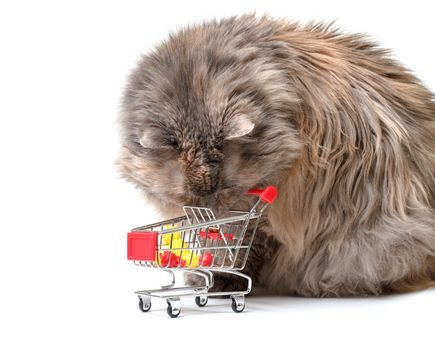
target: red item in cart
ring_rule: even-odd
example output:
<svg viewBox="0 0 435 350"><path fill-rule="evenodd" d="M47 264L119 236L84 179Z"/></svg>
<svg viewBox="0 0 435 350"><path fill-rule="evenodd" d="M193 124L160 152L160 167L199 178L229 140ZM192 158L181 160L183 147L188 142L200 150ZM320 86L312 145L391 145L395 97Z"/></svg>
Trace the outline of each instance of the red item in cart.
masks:
<svg viewBox="0 0 435 350"><path fill-rule="evenodd" d="M199 265L202 266L211 266L212 264L213 259L213 255L212 254L208 252L204 252L199 258Z"/></svg>
<svg viewBox="0 0 435 350"><path fill-rule="evenodd" d="M186 263L184 259L181 259L181 264L180 261L180 257L172 252L166 251L164 253L160 253L160 265L163 267L176 267L181 266L179 267L184 267Z"/></svg>
<svg viewBox="0 0 435 350"><path fill-rule="evenodd" d="M200 237L214 240L218 240L216 239L222 240L223 238L221 233L217 232L211 230L207 232L205 231L200 231ZM235 239L234 238L234 235L231 233L224 233L223 236L228 239L231 240Z"/></svg>

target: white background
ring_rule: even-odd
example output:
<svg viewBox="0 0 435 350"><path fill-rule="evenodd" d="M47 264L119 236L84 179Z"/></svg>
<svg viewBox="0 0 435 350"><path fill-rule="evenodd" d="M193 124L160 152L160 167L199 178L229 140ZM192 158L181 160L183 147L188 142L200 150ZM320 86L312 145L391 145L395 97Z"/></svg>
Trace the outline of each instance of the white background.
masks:
<svg viewBox="0 0 435 350"><path fill-rule="evenodd" d="M0 2L0 154L1 158L0 207L0 349L46 349L199 348L204 349L245 348L252 345L298 349L338 348L353 349L403 348L434 349L435 290L399 296L362 299L317 299L260 297L249 299L244 314L233 314L227 300L212 301L205 309L198 309L191 300L184 300L180 319L168 319L164 301L154 303L152 312L143 315L138 309L133 291L159 282L160 276L137 267L126 260L126 233L129 228L158 219L134 188L119 179L113 165L119 146L116 122L120 95L128 72L142 54L178 26L205 19L253 11L305 21L309 19L332 20L349 32L368 32L385 46L395 49L395 56L414 71L431 89L435 90L433 10L429 8L430 2L368 1L249 1L118 1L24 2L20 1Z"/></svg>

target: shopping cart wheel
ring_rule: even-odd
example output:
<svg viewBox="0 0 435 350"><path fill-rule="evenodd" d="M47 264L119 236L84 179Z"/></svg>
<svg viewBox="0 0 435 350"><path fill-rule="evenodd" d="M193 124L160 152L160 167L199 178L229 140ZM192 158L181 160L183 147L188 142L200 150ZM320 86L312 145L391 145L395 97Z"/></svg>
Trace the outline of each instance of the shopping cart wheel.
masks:
<svg viewBox="0 0 435 350"><path fill-rule="evenodd" d="M242 312L245 308L245 299L244 295L237 295L235 296L231 296L232 301L232 305L231 305L234 312L238 313Z"/></svg>
<svg viewBox="0 0 435 350"><path fill-rule="evenodd" d="M179 305L179 301L177 300L169 300L168 298L167 303L168 304L167 311L168 315L172 318L174 318L178 317L181 311L181 309Z"/></svg>
<svg viewBox="0 0 435 350"><path fill-rule="evenodd" d="M206 296L196 296L195 298L195 302L199 307L203 307L207 304L208 300L208 297Z"/></svg>
<svg viewBox="0 0 435 350"><path fill-rule="evenodd" d="M148 312L151 308L151 298L143 298L139 297L139 305L138 303L139 309L143 312Z"/></svg>

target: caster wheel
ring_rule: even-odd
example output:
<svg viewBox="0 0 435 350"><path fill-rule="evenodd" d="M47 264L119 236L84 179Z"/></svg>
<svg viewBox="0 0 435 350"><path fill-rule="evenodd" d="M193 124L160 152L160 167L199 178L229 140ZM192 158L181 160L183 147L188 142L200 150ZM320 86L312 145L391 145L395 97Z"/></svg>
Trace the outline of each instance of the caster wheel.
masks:
<svg viewBox="0 0 435 350"><path fill-rule="evenodd" d="M151 300L149 299L145 299L145 301L141 298L139 296L139 305L138 303L139 309L143 312L148 312L151 308Z"/></svg>
<svg viewBox="0 0 435 350"><path fill-rule="evenodd" d="M237 313L244 311L245 307L245 305L244 296L236 296L232 297L232 304L231 306L233 311Z"/></svg>
<svg viewBox="0 0 435 350"><path fill-rule="evenodd" d="M202 307L203 307L207 304L208 300L208 297L204 296L196 296L195 298L195 302L197 306Z"/></svg>
<svg viewBox="0 0 435 350"><path fill-rule="evenodd" d="M169 302L166 303L168 304L167 311L168 315L172 318L175 318L179 316L181 311L181 308L177 305L175 305Z"/></svg>

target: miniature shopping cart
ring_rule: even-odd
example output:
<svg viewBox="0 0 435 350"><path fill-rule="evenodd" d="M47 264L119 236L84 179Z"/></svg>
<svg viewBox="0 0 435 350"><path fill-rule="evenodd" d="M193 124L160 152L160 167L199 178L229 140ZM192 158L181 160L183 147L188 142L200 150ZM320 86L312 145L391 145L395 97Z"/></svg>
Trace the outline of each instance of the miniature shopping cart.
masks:
<svg viewBox="0 0 435 350"><path fill-rule="evenodd" d="M168 304L167 311L170 317L177 317L180 313L180 297L193 296L198 306L202 307L206 305L209 296L230 296L232 301L232 308L234 312L242 312L245 307L245 295L251 291L252 281L250 277L241 272L246 263L248 256L260 218L267 206L273 202L277 195L276 187L271 186L261 190L256 189L248 191L248 194L259 195L258 199L249 212L237 211L230 211L231 216L220 218L216 218L211 209L188 206L183 207L185 216L135 228L128 233L128 259L134 261L136 265L153 268L158 268L172 275L172 283L155 290L142 290L135 292L139 297L139 308L144 312L151 310L151 297L165 298ZM238 276L247 280L247 289L240 291L209 291L213 286L213 277L216 272ZM194 274L203 278L205 284L198 286L188 286L176 287L174 270L180 270L187 274Z"/></svg>

